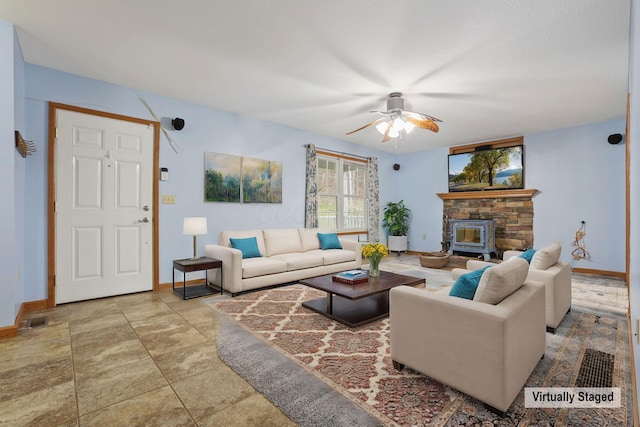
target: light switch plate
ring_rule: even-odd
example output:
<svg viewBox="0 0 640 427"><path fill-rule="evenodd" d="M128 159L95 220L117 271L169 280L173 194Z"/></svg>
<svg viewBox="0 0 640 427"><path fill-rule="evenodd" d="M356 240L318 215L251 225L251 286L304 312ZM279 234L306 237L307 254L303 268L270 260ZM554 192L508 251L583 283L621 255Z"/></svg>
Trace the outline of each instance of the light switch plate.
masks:
<svg viewBox="0 0 640 427"><path fill-rule="evenodd" d="M162 195L162 203L165 204L175 204L176 202L176 200L175 195Z"/></svg>

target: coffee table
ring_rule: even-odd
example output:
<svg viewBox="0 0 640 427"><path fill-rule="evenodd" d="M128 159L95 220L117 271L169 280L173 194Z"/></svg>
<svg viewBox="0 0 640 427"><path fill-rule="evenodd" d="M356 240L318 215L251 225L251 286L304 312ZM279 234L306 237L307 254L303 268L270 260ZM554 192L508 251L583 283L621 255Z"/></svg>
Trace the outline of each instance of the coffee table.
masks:
<svg viewBox="0 0 640 427"><path fill-rule="evenodd" d="M380 271L380 277L370 277L367 282L355 284L349 284L333 281L332 274L301 280L300 283L327 293L326 297L304 302L302 306L317 312L348 326L353 328L388 316L389 310L389 290L394 287L403 285L414 286L424 283L425 279L412 277L388 272Z"/></svg>

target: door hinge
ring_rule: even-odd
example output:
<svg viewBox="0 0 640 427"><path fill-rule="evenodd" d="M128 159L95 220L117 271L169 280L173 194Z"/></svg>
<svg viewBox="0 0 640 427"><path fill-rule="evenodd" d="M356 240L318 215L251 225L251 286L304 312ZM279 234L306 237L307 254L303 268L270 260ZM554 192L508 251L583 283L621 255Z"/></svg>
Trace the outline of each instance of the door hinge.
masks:
<svg viewBox="0 0 640 427"><path fill-rule="evenodd" d="M53 287L56 287L56 283L57 285L56 280L57 276L55 275L54 274L53 281Z"/></svg>
<svg viewBox="0 0 640 427"><path fill-rule="evenodd" d="M56 127L55 130L55 138L58 138L59 134L59 128Z"/></svg>

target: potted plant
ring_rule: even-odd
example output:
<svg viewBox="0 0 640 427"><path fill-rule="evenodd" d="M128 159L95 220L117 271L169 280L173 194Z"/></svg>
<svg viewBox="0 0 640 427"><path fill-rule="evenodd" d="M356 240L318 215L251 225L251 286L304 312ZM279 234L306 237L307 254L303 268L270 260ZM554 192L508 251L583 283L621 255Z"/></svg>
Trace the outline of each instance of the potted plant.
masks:
<svg viewBox="0 0 640 427"><path fill-rule="evenodd" d="M409 223L410 209L406 207L403 200L396 202L388 202L384 210L383 217L383 227L387 228L389 234L388 237L388 247L389 251L407 251L408 247L407 235L409 228Z"/></svg>

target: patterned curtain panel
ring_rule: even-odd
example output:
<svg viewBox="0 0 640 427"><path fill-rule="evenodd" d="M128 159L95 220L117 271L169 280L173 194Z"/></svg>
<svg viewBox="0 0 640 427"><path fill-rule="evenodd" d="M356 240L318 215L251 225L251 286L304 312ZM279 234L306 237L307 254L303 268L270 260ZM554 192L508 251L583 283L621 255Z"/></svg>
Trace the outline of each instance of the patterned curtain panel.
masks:
<svg viewBox="0 0 640 427"><path fill-rule="evenodd" d="M379 208L379 190L378 167L377 158L369 158L367 164L368 186L367 190L368 208L368 242L379 242L380 215Z"/></svg>
<svg viewBox="0 0 640 427"><path fill-rule="evenodd" d="M318 228L318 218L317 211L318 203L317 180L317 171L316 148L313 144L308 144L306 147L306 180L305 203L305 228Z"/></svg>

